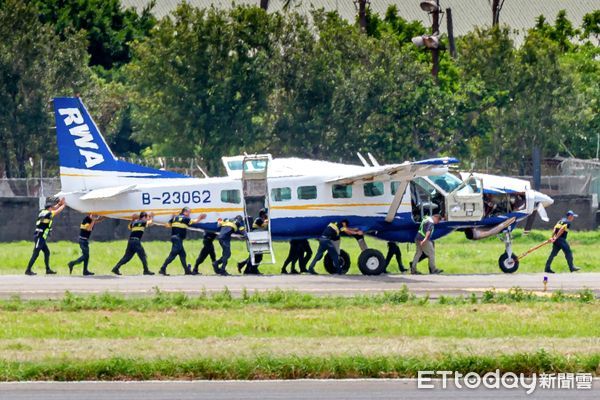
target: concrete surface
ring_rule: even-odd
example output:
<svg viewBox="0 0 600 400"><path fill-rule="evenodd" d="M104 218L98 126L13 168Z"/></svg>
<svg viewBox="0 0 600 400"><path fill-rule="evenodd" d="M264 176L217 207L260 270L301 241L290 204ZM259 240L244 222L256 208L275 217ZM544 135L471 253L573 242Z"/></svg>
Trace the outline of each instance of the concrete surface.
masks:
<svg viewBox="0 0 600 400"><path fill-rule="evenodd" d="M152 295L157 288L164 292L183 292L190 295L197 295L204 291L211 294L228 288L234 295L239 295L243 291L292 290L319 295L340 295L373 294L393 290L400 290L405 284L411 292L420 295L428 294L433 298L443 295L469 295L473 293L480 294L489 289L494 288L499 291L517 287L542 293L544 276L548 276L548 291L560 290L571 292L589 288L600 296L600 273L563 273L551 275L533 274L424 275L385 275L372 277L356 275L342 276L320 275L316 276L304 275L232 276L227 277L215 276L120 276L50 276L40 275L33 277L22 275L0 275L0 298L7 298L16 294L24 298L53 298L62 297L66 291L76 294L95 294L107 292L128 295Z"/></svg>
<svg viewBox="0 0 600 400"><path fill-rule="evenodd" d="M194 399L219 400L256 399L269 400L316 399L339 400L376 399L518 399L565 399L576 398L580 400L598 399L598 381L594 382L595 386L593 390L563 390L537 389L528 396L523 388L515 389L458 389L452 386L446 389L441 389L441 382L436 383L436 389L417 389L416 380L409 379L389 380L368 380L306 380L284 381L201 381L179 382L82 382L60 383L46 382L0 383L0 397L4 400L142 400L189 400Z"/></svg>

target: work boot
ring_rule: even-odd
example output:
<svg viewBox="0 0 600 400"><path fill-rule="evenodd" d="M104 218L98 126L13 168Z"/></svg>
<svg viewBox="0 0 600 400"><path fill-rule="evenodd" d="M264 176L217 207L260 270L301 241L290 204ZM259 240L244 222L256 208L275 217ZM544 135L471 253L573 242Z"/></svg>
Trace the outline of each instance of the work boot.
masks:
<svg viewBox="0 0 600 400"><path fill-rule="evenodd" d="M164 266L160 268L159 273L160 274L164 276L170 276L166 271L166 267ZM145 270L144 273L146 272Z"/></svg>
<svg viewBox="0 0 600 400"><path fill-rule="evenodd" d="M238 262L237 265L237 269L239 273L242 273L242 269L243 267L246 263L246 261L241 261L243 262Z"/></svg>
<svg viewBox="0 0 600 400"><path fill-rule="evenodd" d="M212 263L213 271L214 269L215 274L219 274L220 276L220 269L218 267L219 264L218 261L216 261Z"/></svg>
<svg viewBox="0 0 600 400"><path fill-rule="evenodd" d="M53 270L49 268L46 268L46 273L47 275L51 275L56 274L56 271Z"/></svg>
<svg viewBox="0 0 600 400"><path fill-rule="evenodd" d="M30 269L28 269L25 271L25 275L32 276L38 275Z"/></svg>
<svg viewBox="0 0 600 400"><path fill-rule="evenodd" d="M281 269L281 274L288 274L287 270L284 268Z"/></svg>
<svg viewBox="0 0 600 400"><path fill-rule="evenodd" d="M440 269L435 268L437 269L435 269L431 271L430 270L430 274L440 274L444 271Z"/></svg>
<svg viewBox="0 0 600 400"><path fill-rule="evenodd" d="M408 271L403 265L400 265L399 268L399 272L404 273Z"/></svg>
<svg viewBox="0 0 600 400"><path fill-rule="evenodd" d="M111 271L113 274L121 276L119 275L123 275L120 272L118 267L114 267Z"/></svg>
<svg viewBox="0 0 600 400"><path fill-rule="evenodd" d="M192 271L192 275L202 275L199 271L198 266L197 264L193 269Z"/></svg>
<svg viewBox="0 0 600 400"><path fill-rule="evenodd" d="M308 273L308 269L307 271L306 267L304 267L300 266L300 273Z"/></svg>
<svg viewBox="0 0 600 400"><path fill-rule="evenodd" d="M147 269L143 271L143 275L147 275L152 276L150 275L154 275L156 274L148 269Z"/></svg>
<svg viewBox="0 0 600 400"><path fill-rule="evenodd" d="M580 268L576 266L574 266L571 268L570 269L571 272L575 272L580 270Z"/></svg>
<svg viewBox="0 0 600 400"><path fill-rule="evenodd" d="M88 270L84 270L83 272L83 276L92 276L96 274Z"/></svg>
<svg viewBox="0 0 600 400"><path fill-rule="evenodd" d="M74 265L73 261L71 261L68 263L69 273L71 276L74 266Z"/></svg>
<svg viewBox="0 0 600 400"><path fill-rule="evenodd" d="M292 268L290 272L290 274L295 274L293 275L298 274L300 273L294 268Z"/></svg>
<svg viewBox="0 0 600 400"><path fill-rule="evenodd" d="M413 275L420 275L423 273L419 272L416 268L411 268L410 274L411 273Z"/></svg>
<svg viewBox="0 0 600 400"><path fill-rule="evenodd" d="M193 275L193 273L191 269L191 265L189 263L185 269L184 267L184 274L187 275Z"/></svg>
<svg viewBox="0 0 600 400"><path fill-rule="evenodd" d="M546 267L544 271L546 273L552 274L556 273L549 267Z"/></svg>
<svg viewBox="0 0 600 400"><path fill-rule="evenodd" d="M308 268L307 272L312 275L318 275L318 273L313 269L315 268Z"/></svg>
<svg viewBox="0 0 600 400"><path fill-rule="evenodd" d="M222 276L228 276L230 275L226 270L225 268L221 268L221 270L220 268L218 274Z"/></svg>

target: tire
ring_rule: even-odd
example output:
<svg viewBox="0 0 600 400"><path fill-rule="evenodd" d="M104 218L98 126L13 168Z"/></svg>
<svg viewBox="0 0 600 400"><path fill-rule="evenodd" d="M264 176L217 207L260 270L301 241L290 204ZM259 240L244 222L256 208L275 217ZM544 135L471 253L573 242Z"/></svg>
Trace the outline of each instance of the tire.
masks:
<svg viewBox="0 0 600 400"><path fill-rule="evenodd" d="M516 255L514 254L511 255L510 260L507 253L503 253L499 258L498 262L499 264L499 268L505 273L513 273L518 270L519 265L519 261Z"/></svg>
<svg viewBox="0 0 600 400"><path fill-rule="evenodd" d="M386 266L385 258L381 252L375 249L365 249L360 255L358 261L358 266L363 275L379 275L385 272Z"/></svg>
<svg viewBox="0 0 600 400"><path fill-rule="evenodd" d="M342 268L342 274L346 274L348 271L351 265L350 257L348 253L344 250L340 250L340 264ZM326 271L330 274L337 274L337 270L335 270L333 263L328 252L324 259L324 267Z"/></svg>

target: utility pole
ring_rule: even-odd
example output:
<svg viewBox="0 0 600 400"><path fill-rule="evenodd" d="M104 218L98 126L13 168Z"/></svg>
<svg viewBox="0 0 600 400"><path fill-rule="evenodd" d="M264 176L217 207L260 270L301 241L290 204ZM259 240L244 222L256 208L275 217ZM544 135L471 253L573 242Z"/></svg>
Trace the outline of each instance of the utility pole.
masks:
<svg viewBox="0 0 600 400"><path fill-rule="evenodd" d="M433 18L432 21L432 35L439 36L439 29L440 9L439 0L436 0L436 4L437 6L432 13ZM432 75L436 80L438 75L439 69L439 54L440 50L438 46L431 49L432 53Z"/></svg>
<svg viewBox="0 0 600 400"><path fill-rule="evenodd" d="M260 8L264 9L266 11L268 10L269 4L269 0L260 0Z"/></svg>
<svg viewBox="0 0 600 400"><path fill-rule="evenodd" d="M452 58L456 58L456 50L454 37L453 30L453 21L452 12L451 8L446 8L446 14L447 28L449 47L450 54Z"/></svg>
<svg viewBox="0 0 600 400"><path fill-rule="evenodd" d="M534 144L532 150L532 170L533 190L540 190L541 184L541 150L540 145Z"/></svg>
<svg viewBox="0 0 600 400"><path fill-rule="evenodd" d="M431 34L414 37L412 38L412 42L418 47L424 47L432 52L432 68L431 72L434 79L437 79L439 68L439 57L440 51L439 34L440 16L442 12L439 4L439 0L425 0L420 3L421 9L431 15L432 15L432 25Z"/></svg>

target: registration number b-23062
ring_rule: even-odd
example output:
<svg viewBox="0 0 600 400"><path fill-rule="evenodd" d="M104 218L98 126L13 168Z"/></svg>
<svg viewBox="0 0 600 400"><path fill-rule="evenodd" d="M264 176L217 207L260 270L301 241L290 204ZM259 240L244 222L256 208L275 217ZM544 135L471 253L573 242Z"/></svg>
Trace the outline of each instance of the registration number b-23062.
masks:
<svg viewBox="0 0 600 400"><path fill-rule="evenodd" d="M206 190L201 191L198 190L194 191L167 191L163 192L159 195L152 195L148 192L142 192L142 205L149 205L155 202L166 205L175 204L188 204L193 203L197 204L204 203L211 203L211 191Z"/></svg>

